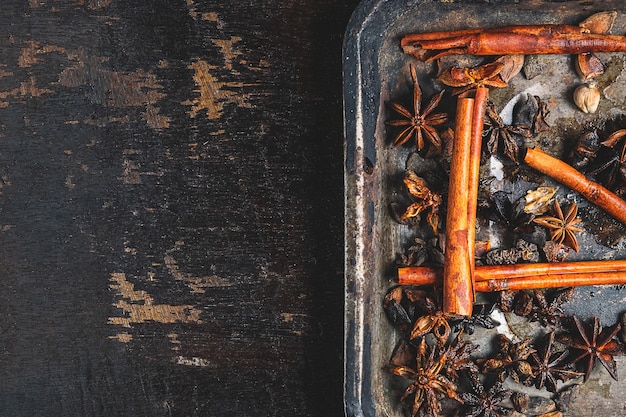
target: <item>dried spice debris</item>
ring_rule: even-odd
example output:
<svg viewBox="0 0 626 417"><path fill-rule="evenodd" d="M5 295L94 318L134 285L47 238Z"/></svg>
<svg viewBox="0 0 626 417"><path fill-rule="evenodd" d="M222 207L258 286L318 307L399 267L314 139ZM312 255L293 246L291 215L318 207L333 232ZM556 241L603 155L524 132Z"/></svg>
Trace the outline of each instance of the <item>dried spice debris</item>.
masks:
<svg viewBox="0 0 626 417"><path fill-rule="evenodd" d="M422 103L422 91L420 87L415 67L411 64L410 69L411 76L413 83L413 103L414 111L412 112L402 105L395 102L388 102L388 106L404 118L386 121L386 124L393 127L399 127L403 129L395 138L393 142L393 146L399 146L404 144L412 138L415 139L417 150L420 151L424 149L428 140L438 153L441 153L442 147L442 141L435 126L443 125L448 119L447 113L435 113L434 110L439 104L445 92L444 90L433 96L423 108Z"/></svg>

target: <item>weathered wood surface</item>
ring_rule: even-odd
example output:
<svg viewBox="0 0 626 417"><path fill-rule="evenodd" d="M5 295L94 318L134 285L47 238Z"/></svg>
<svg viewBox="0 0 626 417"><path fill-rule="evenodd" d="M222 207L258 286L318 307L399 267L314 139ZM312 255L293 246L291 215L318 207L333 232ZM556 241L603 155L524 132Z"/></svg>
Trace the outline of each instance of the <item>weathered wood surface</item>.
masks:
<svg viewBox="0 0 626 417"><path fill-rule="evenodd" d="M252 2L77 0L3 0L0 6L0 342L0 416L303 416L342 415L343 243L343 207L341 65L341 37L357 0L265 0Z"/></svg>

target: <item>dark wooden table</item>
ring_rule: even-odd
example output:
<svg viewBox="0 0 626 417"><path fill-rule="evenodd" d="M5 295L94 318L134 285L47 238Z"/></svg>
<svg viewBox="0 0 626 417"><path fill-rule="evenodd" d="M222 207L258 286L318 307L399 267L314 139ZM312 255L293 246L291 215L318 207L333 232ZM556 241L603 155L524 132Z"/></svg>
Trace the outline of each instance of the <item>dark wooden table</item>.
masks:
<svg viewBox="0 0 626 417"><path fill-rule="evenodd" d="M342 416L343 342L343 157L341 54L343 32L358 0L255 1L155 0L3 0L0 6L0 354L0 416Z"/></svg>

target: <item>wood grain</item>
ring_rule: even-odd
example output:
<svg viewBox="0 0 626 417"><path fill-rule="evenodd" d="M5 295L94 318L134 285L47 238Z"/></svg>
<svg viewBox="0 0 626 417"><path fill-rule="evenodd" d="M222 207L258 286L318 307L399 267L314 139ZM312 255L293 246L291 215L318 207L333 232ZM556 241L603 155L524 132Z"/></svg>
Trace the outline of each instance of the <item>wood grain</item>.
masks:
<svg viewBox="0 0 626 417"><path fill-rule="evenodd" d="M129 416L342 415L343 289L343 139L341 113L341 45L343 32L357 1L261 1L253 2L76 0L63 2L6 0L0 10L0 294L0 408L3 415Z"/></svg>

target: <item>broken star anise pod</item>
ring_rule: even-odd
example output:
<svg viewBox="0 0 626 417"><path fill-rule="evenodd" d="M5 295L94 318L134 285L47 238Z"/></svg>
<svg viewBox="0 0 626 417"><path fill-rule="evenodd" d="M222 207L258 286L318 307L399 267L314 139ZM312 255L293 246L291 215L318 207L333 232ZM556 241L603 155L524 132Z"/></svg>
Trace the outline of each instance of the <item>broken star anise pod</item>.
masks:
<svg viewBox="0 0 626 417"><path fill-rule="evenodd" d="M498 333L497 338L498 352L493 358L487 359L481 359L477 361L482 368L484 374L495 372L497 373L499 381L504 382L507 376L511 377L516 383L528 383L531 379L533 375L532 368L528 362L528 359L532 353L537 351L532 347L530 339L515 343L506 336Z"/></svg>
<svg viewBox="0 0 626 417"><path fill-rule="evenodd" d="M577 239L575 235L576 232L581 232L585 231L576 225L583 220L577 217L578 207L576 203L572 203L565 214L563 212L556 198L553 205L554 216L544 216L535 218L533 222L547 228L550 234L550 240L567 245L577 252L579 251L579 247Z"/></svg>
<svg viewBox="0 0 626 417"><path fill-rule="evenodd" d="M491 156L500 153L504 154L507 158L516 163L520 163L520 147L523 143L524 139L532 136L530 127L509 125L505 124L494 108L493 104L489 102L486 108L485 129L485 134L488 138L486 148Z"/></svg>
<svg viewBox="0 0 626 417"><path fill-rule="evenodd" d="M541 356L541 358L537 352L533 352L530 357L536 389L540 389L545 386L548 391L555 393L557 392L557 385L559 380L565 382L583 375L583 374L572 369L570 364L564 362L565 358L568 354L568 350L561 352L556 352L553 350L554 334L554 330L548 334L546 343Z"/></svg>
<svg viewBox="0 0 626 417"><path fill-rule="evenodd" d="M503 62L494 61L486 64L470 68L460 67L449 67L444 69L437 78L442 83L453 88L453 95L458 95L470 90L480 87L507 87L507 82L502 78L501 74L507 65Z"/></svg>
<svg viewBox="0 0 626 417"><path fill-rule="evenodd" d="M426 339L422 339L418 347L415 368L408 366L389 366L388 368L393 374L401 376L411 381L401 398L403 402L413 396L410 406L410 415L414 417L422 410L423 414L433 417L437 417L442 408L440 398L446 396L462 402L456 392L457 386L441 373L447 358L446 352L437 355L437 349L432 348L427 345Z"/></svg>
<svg viewBox="0 0 626 417"><path fill-rule="evenodd" d="M386 121L386 125L404 128L394 139L393 146L400 146L407 142L412 138L415 138L418 152L425 148L425 139L433 146L439 154L442 149L442 141L435 127L445 123L448 119L447 113L433 113L440 102L445 91L443 90L431 98L424 108L422 105L422 92L418 80L415 67L411 64L410 71L414 87L413 92L413 101L414 111L412 112L400 104L393 102L387 103L392 109L404 118Z"/></svg>
<svg viewBox="0 0 626 417"><path fill-rule="evenodd" d="M419 306L426 314L417 317L413 325L410 335L411 340L422 338L427 334L432 333L436 338L438 346L443 346L447 341L451 332L451 328L446 316L433 297L422 291L413 292L418 296L412 299L410 298L413 293L409 293L409 298Z"/></svg>
<svg viewBox="0 0 626 417"><path fill-rule="evenodd" d="M402 222L414 218L420 215L423 211L428 211L427 217L427 221L435 233L438 233L439 215L439 209L443 201L442 195L431 190L425 180L414 172L409 170L406 174L404 180L408 192L415 201L408 206L405 212L401 217Z"/></svg>
<svg viewBox="0 0 626 417"><path fill-rule="evenodd" d="M601 327L599 318L595 317L591 326L581 321L575 316L573 316L573 322L575 326L575 335L565 335L559 338L560 342L572 349L572 357L570 361L576 363L582 363L584 366L584 383L588 379L597 360L601 361L600 362L614 380L618 381L616 364L613 356L624 353L620 344L615 338L621 329L621 325L618 322L616 325L606 328Z"/></svg>
<svg viewBox="0 0 626 417"><path fill-rule="evenodd" d="M407 331L412 326L412 315L414 312L415 307L409 301L405 294L405 287L398 286L389 290L385 296L383 303L383 307L389 319L396 328L402 331Z"/></svg>
<svg viewBox="0 0 626 417"><path fill-rule="evenodd" d="M459 394L464 404L460 415L463 417L504 417L510 415L512 410L500 404L512 395L512 391L507 389L503 389L502 382L497 380L487 389L483 385L477 375L470 377L473 392L465 392Z"/></svg>

